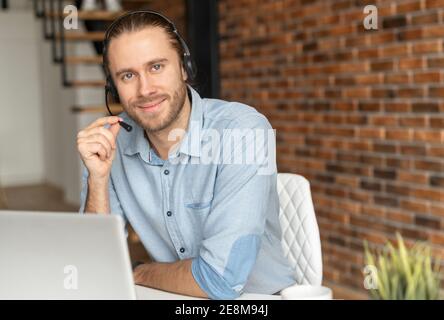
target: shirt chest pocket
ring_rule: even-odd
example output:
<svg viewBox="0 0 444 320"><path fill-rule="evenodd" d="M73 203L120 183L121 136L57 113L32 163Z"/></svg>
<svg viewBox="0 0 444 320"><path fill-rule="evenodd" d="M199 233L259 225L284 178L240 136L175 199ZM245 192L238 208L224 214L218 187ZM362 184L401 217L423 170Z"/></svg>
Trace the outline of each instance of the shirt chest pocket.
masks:
<svg viewBox="0 0 444 320"><path fill-rule="evenodd" d="M210 212L212 205L214 195L213 190L214 180L212 172L207 170L197 171L198 170L192 171L191 170L187 172L188 175L185 184L186 195L184 199L184 205L186 209L190 214L207 216L206 215Z"/></svg>
<svg viewBox="0 0 444 320"><path fill-rule="evenodd" d="M188 211L193 212L199 214L203 214L208 213L211 208L211 206L213 198L213 194L208 192L202 191L203 192L198 192L195 190L191 190L185 198L185 207L186 207Z"/></svg>
<svg viewBox="0 0 444 320"><path fill-rule="evenodd" d="M190 236L196 240L196 244L199 244L195 249L197 254L199 252L200 244L204 237L204 231L207 219L209 216L211 211L213 196L214 195L206 193L200 194L196 194L193 196L190 191L190 196L185 198L185 215L187 222L190 226L190 230L192 233Z"/></svg>
<svg viewBox="0 0 444 320"><path fill-rule="evenodd" d="M181 232L186 232L189 239L194 239L193 243L195 244L193 251L196 257L198 255L204 235L206 222L210 214L212 205L213 195L208 193L197 194L193 194L190 190L184 200L184 215L180 216L183 220L184 226L188 226L188 228L183 228Z"/></svg>

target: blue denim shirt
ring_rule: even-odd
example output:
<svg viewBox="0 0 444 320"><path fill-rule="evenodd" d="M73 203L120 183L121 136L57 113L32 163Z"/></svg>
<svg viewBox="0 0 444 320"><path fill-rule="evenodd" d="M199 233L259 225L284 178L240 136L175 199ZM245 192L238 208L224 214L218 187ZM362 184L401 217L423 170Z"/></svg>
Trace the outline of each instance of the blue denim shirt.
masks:
<svg viewBox="0 0 444 320"><path fill-rule="evenodd" d="M158 262L171 262L184 259L192 259L192 274L199 286L213 299L232 299L244 292L272 294L295 283L293 272L283 254L281 243L281 231L278 218L279 210L276 164L275 159L267 157L267 169L260 172L265 160L250 162L246 161L236 162L231 159L239 154L252 154L247 148L254 144L262 151L267 148L268 140L253 139L245 134L233 133L230 129L273 131L268 120L253 108L240 103L211 99L202 99L195 90L190 87L192 106L188 128L181 142L166 160L162 160L150 146L143 129L124 113L119 116L134 127L131 132L120 130L117 140L116 156L112 166L109 188L111 213L120 215L130 224L153 259ZM80 212L84 212L87 189L87 171L84 167L83 183ZM218 148L214 148L214 143L209 145L209 136L219 138ZM209 155L219 161L202 161L204 154L208 160Z"/></svg>

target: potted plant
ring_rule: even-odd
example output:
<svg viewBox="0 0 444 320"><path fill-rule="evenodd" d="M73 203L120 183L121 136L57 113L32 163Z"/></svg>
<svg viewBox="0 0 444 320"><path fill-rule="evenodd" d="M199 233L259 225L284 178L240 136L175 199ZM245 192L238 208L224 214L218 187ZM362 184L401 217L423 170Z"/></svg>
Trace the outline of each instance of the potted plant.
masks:
<svg viewBox="0 0 444 320"><path fill-rule="evenodd" d="M397 248L388 241L382 249L371 251L364 240L366 269L368 273L366 277L365 284L370 293L371 299L392 300L435 300L440 298L440 272L439 268L440 264L438 258L432 266L432 256L430 246L423 242L416 242L411 248L407 248L403 240L401 235L397 232Z"/></svg>

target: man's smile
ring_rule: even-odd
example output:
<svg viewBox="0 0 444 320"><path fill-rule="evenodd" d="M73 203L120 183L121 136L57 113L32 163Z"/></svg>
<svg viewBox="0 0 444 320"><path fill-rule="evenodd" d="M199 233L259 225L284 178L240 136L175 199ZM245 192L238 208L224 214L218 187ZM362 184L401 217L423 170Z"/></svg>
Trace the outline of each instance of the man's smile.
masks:
<svg viewBox="0 0 444 320"><path fill-rule="evenodd" d="M155 102L151 102L143 105L137 106L144 112L153 112L159 109L160 105L166 100L166 98L162 98L162 99Z"/></svg>

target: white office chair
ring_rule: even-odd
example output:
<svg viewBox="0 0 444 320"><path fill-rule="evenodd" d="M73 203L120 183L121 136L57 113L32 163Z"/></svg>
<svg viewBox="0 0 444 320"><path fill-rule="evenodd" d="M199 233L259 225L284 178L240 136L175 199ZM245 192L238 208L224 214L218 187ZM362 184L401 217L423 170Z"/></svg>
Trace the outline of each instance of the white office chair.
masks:
<svg viewBox="0 0 444 320"><path fill-rule="evenodd" d="M298 284L321 285L322 281L322 257L319 230L316 219L308 180L299 175L287 173L278 173L277 180L277 188L279 196L280 208L279 218L282 230L282 244L285 255L289 261L291 266L295 273L295 278Z"/></svg>

